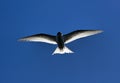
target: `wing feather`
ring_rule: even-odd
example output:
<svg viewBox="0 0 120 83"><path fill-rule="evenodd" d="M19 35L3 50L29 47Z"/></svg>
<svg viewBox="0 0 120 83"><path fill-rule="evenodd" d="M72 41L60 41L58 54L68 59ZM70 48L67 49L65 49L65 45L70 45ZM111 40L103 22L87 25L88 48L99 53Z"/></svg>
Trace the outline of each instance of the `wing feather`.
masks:
<svg viewBox="0 0 120 83"><path fill-rule="evenodd" d="M51 35L45 34L35 34L37 35L33 35L29 36L19 39L21 41L25 41L38 42L42 42L52 44L57 44L56 41L56 37Z"/></svg>
<svg viewBox="0 0 120 83"><path fill-rule="evenodd" d="M82 38L96 34L101 33L103 31L101 30L77 30L75 31L74 31L65 35L64 36L64 40L65 44L69 43L80 38Z"/></svg>

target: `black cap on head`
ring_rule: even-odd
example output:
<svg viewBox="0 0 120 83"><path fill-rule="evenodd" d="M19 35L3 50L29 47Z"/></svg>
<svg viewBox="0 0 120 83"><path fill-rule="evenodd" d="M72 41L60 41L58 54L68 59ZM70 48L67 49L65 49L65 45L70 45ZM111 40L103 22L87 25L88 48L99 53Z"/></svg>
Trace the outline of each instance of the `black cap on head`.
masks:
<svg viewBox="0 0 120 83"><path fill-rule="evenodd" d="M57 35L62 35L62 33L60 32L58 32Z"/></svg>

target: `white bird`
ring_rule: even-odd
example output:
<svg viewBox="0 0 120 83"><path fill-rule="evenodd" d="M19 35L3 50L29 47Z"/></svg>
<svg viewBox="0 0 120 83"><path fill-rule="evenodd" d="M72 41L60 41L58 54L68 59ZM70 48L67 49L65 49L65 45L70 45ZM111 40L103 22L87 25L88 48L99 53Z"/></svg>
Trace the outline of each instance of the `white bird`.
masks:
<svg viewBox="0 0 120 83"><path fill-rule="evenodd" d="M37 34L29 36L19 39L21 41L25 41L38 42L42 42L52 44L57 44L58 46L55 51L54 51L52 55L57 54L72 53L74 52L72 51L64 45L67 44L71 42L80 38L82 38L96 34L103 32L102 30L77 30L72 32L71 32L67 34L63 35L62 34L61 32L58 32L56 36L46 34L40 33L42 34Z"/></svg>

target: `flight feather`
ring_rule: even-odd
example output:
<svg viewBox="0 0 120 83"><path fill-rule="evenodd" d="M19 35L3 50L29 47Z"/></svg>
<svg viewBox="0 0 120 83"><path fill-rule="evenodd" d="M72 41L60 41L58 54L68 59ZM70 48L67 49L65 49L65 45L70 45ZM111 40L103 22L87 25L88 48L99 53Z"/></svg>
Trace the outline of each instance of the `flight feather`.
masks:
<svg viewBox="0 0 120 83"><path fill-rule="evenodd" d="M29 36L19 39L21 41L25 41L38 42L42 42L52 44L57 44L56 41L56 36L54 36L46 34L35 34L37 35L33 35Z"/></svg>
<svg viewBox="0 0 120 83"><path fill-rule="evenodd" d="M72 32L71 32L65 35L63 35L65 44L69 43L80 38L82 38L96 34L103 32L100 30L77 30Z"/></svg>

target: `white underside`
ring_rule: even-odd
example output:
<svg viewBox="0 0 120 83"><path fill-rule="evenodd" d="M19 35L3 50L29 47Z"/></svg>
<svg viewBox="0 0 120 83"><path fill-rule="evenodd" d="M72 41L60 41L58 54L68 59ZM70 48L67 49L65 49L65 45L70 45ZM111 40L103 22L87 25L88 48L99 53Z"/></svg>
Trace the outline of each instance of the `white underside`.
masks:
<svg viewBox="0 0 120 83"><path fill-rule="evenodd" d="M20 41L26 41L39 42L43 42L51 44L57 44L56 41L53 41L48 39L41 36L37 37L33 36L35 37L28 37L20 39Z"/></svg>
<svg viewBox="0 0 120 83"><path fill-rule="evenodd" d="M81 33L82 32L78 33L66 41L65 44L69 43L80 38L82 38L93 35L103 32L101 30L97 30L95 31L88 31Z"/></svg>
<svg viewBox="0 0 120 83"><path fill-rule="evenodd" d="M60 49L58 46L56 49L53 53L52 55L57 54L63 54L68 53L72 53L74 52L69 49L69 47L68 49L65 45L63 49Z"/></svg>

